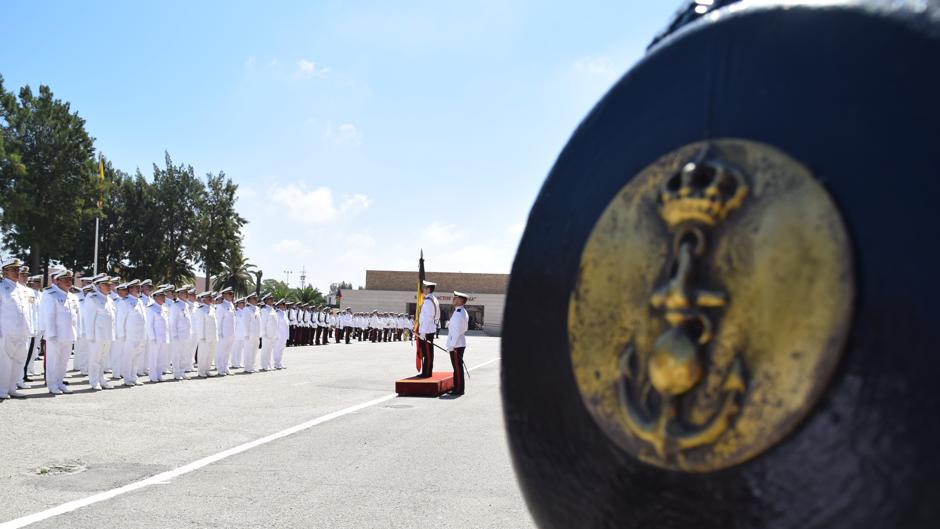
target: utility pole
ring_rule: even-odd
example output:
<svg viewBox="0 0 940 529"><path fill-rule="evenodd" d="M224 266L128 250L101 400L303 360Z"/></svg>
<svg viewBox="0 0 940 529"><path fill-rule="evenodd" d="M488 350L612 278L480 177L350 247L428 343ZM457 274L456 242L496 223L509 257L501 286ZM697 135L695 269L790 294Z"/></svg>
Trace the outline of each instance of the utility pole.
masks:
<svg viewBox="0 0 940 529"><path fill-rule="evenodd" d="M302 291L305 287L305 281L306 277L305 272L305 266L300 272L300 287Z"/></svg>
<svg viewBox="0 0 940 529"><path fill-rule="evenodd" d="M290 277L293 272L291 271L293 270L286 270L282 272L285 273L287 278L286 280L286 284L289 288L290 284Z"/></svg>

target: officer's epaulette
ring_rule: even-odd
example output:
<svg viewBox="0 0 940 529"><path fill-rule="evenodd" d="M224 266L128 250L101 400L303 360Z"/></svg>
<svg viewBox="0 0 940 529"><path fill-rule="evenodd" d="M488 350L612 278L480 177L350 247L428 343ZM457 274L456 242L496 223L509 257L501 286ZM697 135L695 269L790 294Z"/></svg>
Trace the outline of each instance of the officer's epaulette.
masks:
<svg viewBox="0 0 940 529"><path fill-rule="evenodd" d="M457 308L455 312L462 312L463 309L461 308Z"/></svg>
<svg viewBox="0 0 940 529"><path fill-rule="evenodd" d="M49 291L52 290L53 287L52 286L48 286L43 289L44 293L45 291Z"/></svg>

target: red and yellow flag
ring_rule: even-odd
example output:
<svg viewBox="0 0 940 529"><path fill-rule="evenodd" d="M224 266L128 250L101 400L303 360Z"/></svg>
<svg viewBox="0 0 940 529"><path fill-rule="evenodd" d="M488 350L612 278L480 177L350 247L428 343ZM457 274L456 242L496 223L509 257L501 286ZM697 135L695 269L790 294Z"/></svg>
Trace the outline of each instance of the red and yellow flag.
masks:
<svg viewBox="0 0 940 529"><path fill-rule="evenodd" d="M417 285L416 305L415 314L415 322L413 332L417 337L420 324L420 314L424 299L424 288L423 283L425 279L423 252L422 248L419 259L419 267ZM421 371L422 351L421 341L415 338L416 350L416 370Z"/></svg>

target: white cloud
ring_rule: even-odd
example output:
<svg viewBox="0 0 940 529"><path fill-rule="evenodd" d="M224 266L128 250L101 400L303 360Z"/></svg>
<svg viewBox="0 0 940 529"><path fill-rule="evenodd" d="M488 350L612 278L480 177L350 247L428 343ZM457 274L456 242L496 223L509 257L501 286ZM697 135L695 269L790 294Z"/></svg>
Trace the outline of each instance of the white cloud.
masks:
<svg viewBox="0 0 940 529"><path fill-rule="evenodd" d="M292 184L275 190L271 198L283 207L290 218L307 223L322 223L331 221L337 216L337 210L333 203L332 191L326 187L321 187L308 192L296 185Z"/></svg>
<svg viewBox="0 0 940 529"><path fill-rule="evenodd" d="M366 209L372 204L372 200L366 195L359 193L344 195L342 203L338 206L334 203L333 192L329 187L321 187L308 191L301 186L291 184L286 186L278 188L271 196L275 205L292 219L307 223L326 223L336 220L342 215L353 215Z"/></svg>
<svg viewBox="0 0 940 529"><path fill-rule="evenodd" d="M316 66L314 62L305 59L301 59L298 63L298 71L301 76L309 77L313 75L316 70Z"/></svg>
<svg viewBox="0 0 940 529"><path fill-rule="evenodd" d="M252 55L248 57L244 63L244 67L249 68L251 68L255 66L256 62L256 58Z"/></svg>
<svg viewBox="0 0 940 529"><path fill-rule="evenodd" d="M324 138L338 145L351 144L357 144L361 142L363 134L356 126L350 123L344 123L335 128L332 124L328 124L324 134Z"/></svg>
<svg viewBox="0 0 940 529"><path fill-rule="evenodd" d="M239 184L236 194L236 200L239 206L245 206L244 201L253 199L258 195L255 189L249 186L243 184Z"/></svg>
<svg viewBox="0 0 940 529"><path fill-rule="evenodd" d="M366 234L360 233L352 233L345 237L344 240L348 245L357 248L370 248L375 246L376 240L372 237Z"/></svg>
<svg viewBox="0 0 940 529"><path fill-rule="evenodd" d="M369 208L372 204L372 199L365 195L358 192L357 194L345 195L340 210L345 213L357 213Z"/></svg>
<svg viewBox="0 0 940 529"><path fill-rule="evenodd" d="M434 222L422 230L421 237L422 242L434 244L442 244L455 242L463 238L466 232L454 224L442 224L438 222Z"/></svg>
<svg viewBox="0 0 940 529"><path fill-rule="evenodd" d="M303 256L306 252L306 247L300 241L292 239L287 239L281 241L274 245L274 249L276 252L290 256L297 257Z"/></svg>
<svg viewBox="0 0 940 529"><path fill-rule="evenodd" d="M606 76L611 76L616 74L614 63L609 57L583 57L576 62L574 66L577 71L593 75Z"/></svg>

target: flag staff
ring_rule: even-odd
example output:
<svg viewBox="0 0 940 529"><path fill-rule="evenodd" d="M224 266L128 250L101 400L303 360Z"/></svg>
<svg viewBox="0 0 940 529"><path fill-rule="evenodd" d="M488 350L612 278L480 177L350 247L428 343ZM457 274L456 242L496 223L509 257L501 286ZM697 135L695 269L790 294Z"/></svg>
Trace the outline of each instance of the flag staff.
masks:
<svg viewBox="0 0 940 529"><path fill-rule="evenodd" d="M101 192L100 188L104 180L104 176L103 157L101 153L99 153L99 197L97 203L98 213L95 218L95 231L94 252L93 275L98 275L98 259L99 237L100 211L102 207Z"/></svg>

